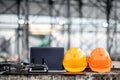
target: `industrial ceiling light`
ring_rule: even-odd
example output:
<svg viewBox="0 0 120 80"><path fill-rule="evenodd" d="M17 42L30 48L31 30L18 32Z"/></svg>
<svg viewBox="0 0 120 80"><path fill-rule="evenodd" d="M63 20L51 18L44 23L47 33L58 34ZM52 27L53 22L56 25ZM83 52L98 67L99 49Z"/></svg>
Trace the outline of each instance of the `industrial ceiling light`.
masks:
<svg viewBox="0 0 120 80"><path fill-rule="evenodd" d="M61 17L62 18L57 18L57 21L59 25L63 25L67 23L66 22L65 18Z"/></svg>
<svg viewBox="0 0 120 80"><path fill-rule="evenodd" d="M24 24L25 23L24 19L19 19L18 22L18 24Z"/></svg>
<svg viewBox="0 0 120 80"><path fill-rule="evenodd" d="M102 25L102 26L106 28L107 26L108 28L108 23L107 22L103 22Z"/></svg>

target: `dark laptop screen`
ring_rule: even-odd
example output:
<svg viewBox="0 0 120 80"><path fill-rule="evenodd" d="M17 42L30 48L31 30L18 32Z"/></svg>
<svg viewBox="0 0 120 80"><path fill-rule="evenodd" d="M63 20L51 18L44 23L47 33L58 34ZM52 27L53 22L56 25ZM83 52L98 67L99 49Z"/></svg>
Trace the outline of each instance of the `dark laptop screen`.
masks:
<svg viewBox="0 0 120 80"><path fill-rule="evenodd" d="M58 47L45 48L41 48L33 47L30 49L30 63L32 63L33 61L32 60L34 59L34 63L37 64L42 64L42 59L44 59L44 61L47 65L50 71L51 70L59 70L63 69L62 64L62 62L64 54L64 48Z"/></svg>

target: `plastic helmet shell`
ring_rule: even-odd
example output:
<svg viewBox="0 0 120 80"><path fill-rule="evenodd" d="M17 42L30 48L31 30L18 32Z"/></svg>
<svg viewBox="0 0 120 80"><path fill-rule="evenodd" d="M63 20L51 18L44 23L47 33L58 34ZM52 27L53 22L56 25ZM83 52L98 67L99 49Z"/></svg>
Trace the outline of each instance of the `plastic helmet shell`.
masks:
<svg viewBox="0 0 120 80"><path fill-rule="evenodd" d="M85 53L81 52L83 51L79 49L81 48L71 48L65 53L63 61L63 65L66 70L70 72L80 72L84 70L87 66L86 56Z"/></svg>
<svg viewBox="0 0 120 80"><path fill-rule="evenodd" d="M108 53L105 49L101 48L97 48L93 50L90 55L88 59L89 67L90 67L92 71L99 72L110 72L112 64L112 63L111 59Z"/></svg>

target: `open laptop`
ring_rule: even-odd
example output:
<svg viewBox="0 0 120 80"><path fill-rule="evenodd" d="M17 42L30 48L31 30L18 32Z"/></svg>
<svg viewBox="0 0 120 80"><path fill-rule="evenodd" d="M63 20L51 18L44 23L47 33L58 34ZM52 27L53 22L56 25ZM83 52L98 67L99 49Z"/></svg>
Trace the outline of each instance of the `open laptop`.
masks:
<svg viewBox="0 0 120 80"><path fill-rule="evenodd" d="M43 64L43 60L44 58L44 62L48 67L48 72L65 72L64 67L63 69L62 63L64 55L64 48L62 47L53 47L45 48L31 47L30 52L30 63L33 63L32 59L33 60L34 58L34 64Z"/></svg>

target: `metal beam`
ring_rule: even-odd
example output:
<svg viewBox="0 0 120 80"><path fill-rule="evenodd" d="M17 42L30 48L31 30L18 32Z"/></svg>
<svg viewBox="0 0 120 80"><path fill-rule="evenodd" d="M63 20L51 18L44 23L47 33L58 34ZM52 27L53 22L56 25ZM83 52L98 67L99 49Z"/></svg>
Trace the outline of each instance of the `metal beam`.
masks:
<svg viewBox="0 0 120 80"><path fill-rule="evenodd" d="M78 1L79 13L79 15L80 21L83 16L82 10L83 6L83 1L81 0ZM83 27L81 26L81 22L79 26L80 28L78 29L80 29L79 33L81 34L79 34L81 39L80 38L81 43L80 41L80 47L82 50L82 44L83 46L82 40L81 40L83 36Z"/></svg>
<svg viewBox="0 0 120 80"><path fill-rule="evenodd" d="M47 7L43 7L41 4L36 1L34 2L42 9L35 15L40 15L41 12L45 11Z"/></svg>
<svg viewBox="0 0 120 80"><path fill-rule="evenodd" d="M114 0L107 0L106 5L106 18L108 26L107 27L107 33L106 31L107 35L107 48L109 55L110 53L111 46L110 48L111 43L110 30L110 17L112 6L112 1Z"/></svg>
<svg viewBox="0 0 120 80"><path fill-rule="evenodd" d="M53 15L53 4L54 4L52 0L48 0L49 11L49 15L51 18L51 24L50 22L51 26L51 30L53 27L52 19ZM51 34L49 34L49 46L51 46L51 40L52 38Z"/></svg>
<svg viewBox="0 0 120 80"><path fill-rule="evenodd" d="M117 40L116 36L117 30L117 23L118 19L117 14L117 1L115 0L114 5L115 6L114 11L114 21L115 19L114 27L111 39L111 43L109 47L110 49L110 53L111 51L111 50L114 46L115 48L114 53L117 53L116 49L117 51L117 43L116 38Z"/></svg>
<svg viewBox="0 0 120 80"><path fill-rule="evenodd" d="M0 0L0 2L6 9L0 12L0 14L4 14L8 11L11 11L13 15L14 13L15 15L15 11L17 10L12 11L14 10L11 10L12 8L16 6L16 2L15 2L9 6L6 4L5 4L3 0Z"/></svg>
<svg viewBox="0 0 120 80"><path fill-rule="evenodd" d="M17 47L16 52L17 54L19 59L17 60L20 61L20 29L19 31L20 27L20 24L18 24L18 28L16 30L16 49ZM18 21L20 18L20 8L21 0L17 0L17 13Z"/></svg>
<svg viewBox="0 0 120 80"><path fill-rule="evenodd" d="M23 45L26 47L26 50L27 54L26 52L27 56L27 60L29 61L29 54L28 56L29 48L29 5L28 0L25 0L25 25L23 29L24 29L24 33L23 31L25 38L25 43L27 44Z"/></svg>
<svg viewBox="0 0 120 80"><path fill-rule="evenodd" d="M69 49L71 45L71 24L70 15L71 17L70 10L70 0L67 0L67 12L68 24L68 32L67 30L68 38L68 42L67 49Z"/></svg>

